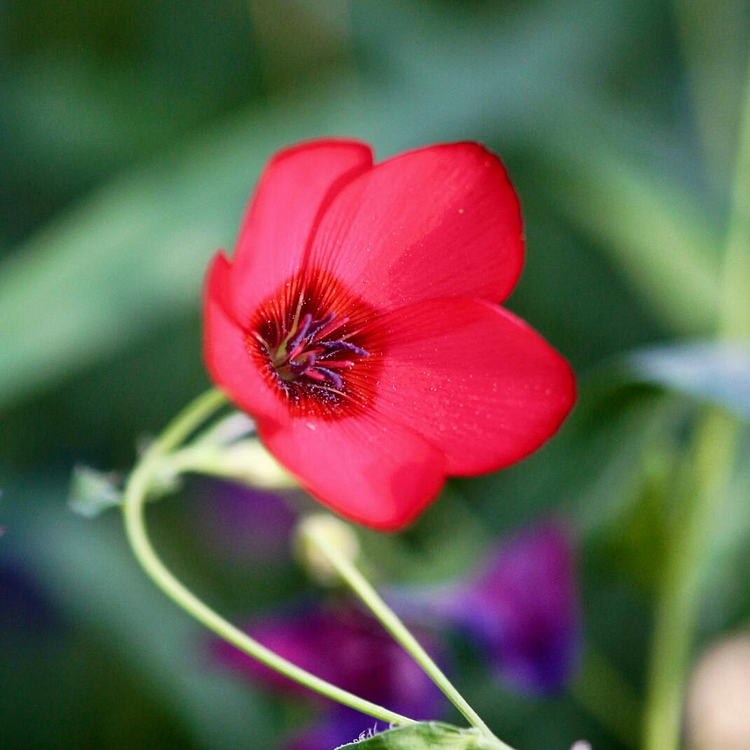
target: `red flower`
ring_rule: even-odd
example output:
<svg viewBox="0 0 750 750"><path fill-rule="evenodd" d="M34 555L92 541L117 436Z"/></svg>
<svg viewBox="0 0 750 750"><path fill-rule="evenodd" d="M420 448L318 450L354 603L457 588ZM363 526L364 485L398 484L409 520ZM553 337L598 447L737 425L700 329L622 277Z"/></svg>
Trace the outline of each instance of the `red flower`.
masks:
<svg viewBox="0 0 750 750"><path fill-rule="evenodd" d="M205 313L205 357L212 378L235 403L255 417L262 442L311 494L339 513L375 529L394 530L413 520L438 494L447 476L474 475L505 467L534 451L555 432L574 402L575 379L567 363L532 329L496 304L506 299L519 277L523 261L522 222L518 200L500 161L477 143L436 145L406 153L373 166L370 147L354 141L326 140L299 145L280 152L268 163L241 227L233 262L219 252L209 269Z"/></svg>

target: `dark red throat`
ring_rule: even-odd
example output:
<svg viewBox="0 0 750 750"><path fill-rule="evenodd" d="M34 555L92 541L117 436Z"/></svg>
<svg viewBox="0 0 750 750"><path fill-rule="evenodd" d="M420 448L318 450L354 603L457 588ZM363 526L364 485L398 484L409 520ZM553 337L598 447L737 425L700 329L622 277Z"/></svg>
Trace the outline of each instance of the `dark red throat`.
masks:
<svg viewBox="0 0 750 750"><path fill-rule="evenodd" d="M366 326L374 316L373 311L344 291L338 283L324 277L311 275L316 281L305 283L302 278L290 280L277 294L262 304L254 316L248 334L248 343L251 354L259 360L262 371L295 413L338 418L367 404L371 391L371 378L382 348L376 338L366 333Z"/></svg>

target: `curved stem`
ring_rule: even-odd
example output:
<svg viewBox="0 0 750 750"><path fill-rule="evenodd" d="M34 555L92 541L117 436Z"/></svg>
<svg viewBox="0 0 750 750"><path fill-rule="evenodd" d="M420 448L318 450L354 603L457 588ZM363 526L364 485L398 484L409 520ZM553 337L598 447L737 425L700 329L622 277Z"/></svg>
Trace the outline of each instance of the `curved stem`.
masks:
<svg viewBox="0 0 750 750"><path fill-rule="evenodd" d="M316 531L316 527L312 526L305 530L306 538L328 562L374 615L391 635L415 661L473 726L480 730L484 736L493 741L493 746L499 750L513 750L511 747L497 738L485 723L463 697L402 622L350 560L339 552L334 546L327 544L325 538Z"/></svg>
<svg viewBox="0 0 750 750"><path fill-rule="evenodd" d="M149 447L143 456L142 463L146 463L149 460L160 459L186 439L200 424L227 402L226 396L218 389L212 388L202 394L192 402L177 416L168 425Z"/></svg>
<svg viewBox="0 0 750 750"><path fill-rule="evenodd" d="M179 606L202 624L246 654L256 659L268 667L322 695L384 722L401 725L415 723L413 720L358 697L313 675L274 653L228 622L200 600L171 574L155 553L147 534L144 519L144 503L154 471L158 469L163 458L186 437L208 416L224 402L224 396L217 391L209 391L190 405L149 448L129 478L125 490L123 509L126 533L133 552L144 570L158 587Z"/></svg>

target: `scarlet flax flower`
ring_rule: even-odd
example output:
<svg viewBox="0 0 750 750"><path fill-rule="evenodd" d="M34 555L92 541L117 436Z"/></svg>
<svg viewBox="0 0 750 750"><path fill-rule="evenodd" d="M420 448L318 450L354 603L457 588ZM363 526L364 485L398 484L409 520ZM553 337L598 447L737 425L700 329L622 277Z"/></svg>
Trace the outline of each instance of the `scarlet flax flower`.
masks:
<svg viewBox="0 0 750 750"><path fill-rule="evenodd" d="M461 143L431 146L402 154L373 166L371 149L365 144L346 140L321 140L282 150L268 163L241 226L233 261L218 253L208 272L205 312L205 357L212 379L239 406L255 418L261 441L312 495L342 515L376 529L394 530L410 522L437 496L447 477L475 475L506 467L533 452L555 432L574 402L574 377L565 360L525 323L498 306L515 287L524 261L522 222L518 199L500 161L479 144Z"/></svg>

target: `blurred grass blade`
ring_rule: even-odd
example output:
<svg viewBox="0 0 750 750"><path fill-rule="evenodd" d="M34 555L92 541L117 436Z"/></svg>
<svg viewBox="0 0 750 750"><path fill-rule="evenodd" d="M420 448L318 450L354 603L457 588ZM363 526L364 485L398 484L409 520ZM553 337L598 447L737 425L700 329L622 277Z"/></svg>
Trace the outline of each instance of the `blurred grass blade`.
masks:
<svg viewBox="0 0 750 750"><path fill-rule="evenodd" d="M743 94L746 78L746 60L750 35L750 16L746 0L675 0L675 9L685 65L690 82L696 123L702 142L707 170L722 191L731 178L741 115Z"/></svg>
<svg viewBox="0 0 750 750"><path fill-rule="evenodd" d="M669 174L648 170L620 152L615 142L604 141L599 135L579 133L580 142L572 143L558 137L549 142L556 148L548 154L548 167L557 178L555 184L565 186L553 194L554 202L570 220L600 243L612 261L650 303L652 307L677 333L687 335L706 334L715 327L720 297L717 251L721 236L696 198L680 188Z"/></svg>

